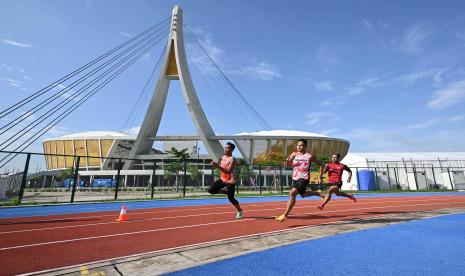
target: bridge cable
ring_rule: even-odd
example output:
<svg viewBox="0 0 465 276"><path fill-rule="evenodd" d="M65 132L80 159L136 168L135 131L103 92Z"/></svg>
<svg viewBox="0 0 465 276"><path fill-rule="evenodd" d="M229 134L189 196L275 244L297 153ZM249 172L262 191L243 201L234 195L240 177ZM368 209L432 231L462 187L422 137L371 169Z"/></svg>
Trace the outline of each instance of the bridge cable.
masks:
<svg viewBox="0 0 465 276"><path fill-rule="evenodd" d="M159 26L169 21L171 17L168 17L136 36L130 39L124 43L116 47L108 52L93 60L88 63L65 76L58 80L52 83L38 91L20 101L5 109L0 112L0 119L5 117L18 108L29 102L34 99L40 96L56 86L86 69L103 59L122 48L143 36Z"/></svg>

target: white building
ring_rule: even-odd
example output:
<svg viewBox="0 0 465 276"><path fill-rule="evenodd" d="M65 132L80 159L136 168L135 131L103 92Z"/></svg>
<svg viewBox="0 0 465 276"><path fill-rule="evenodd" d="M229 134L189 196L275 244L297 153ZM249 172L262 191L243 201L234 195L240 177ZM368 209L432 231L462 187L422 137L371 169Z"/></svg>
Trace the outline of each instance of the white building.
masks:
<svg viewBox="0 0 465 276"><path fill-rule="evenodd" d="M369 180L373 177L373 181L369 181L369 185L374 185L376 189L388 190L396 188L406 190L417 190L437 188L458 190L465 189L465 152L409 152L405 153L348 153L341 162L352 168L353 172L353 176L350 183L344 182L343 189L348 190L354 190L358 189L365 190L366 186L366 176L371 175ZM343 180L348 179L345 172Z"/></svg>

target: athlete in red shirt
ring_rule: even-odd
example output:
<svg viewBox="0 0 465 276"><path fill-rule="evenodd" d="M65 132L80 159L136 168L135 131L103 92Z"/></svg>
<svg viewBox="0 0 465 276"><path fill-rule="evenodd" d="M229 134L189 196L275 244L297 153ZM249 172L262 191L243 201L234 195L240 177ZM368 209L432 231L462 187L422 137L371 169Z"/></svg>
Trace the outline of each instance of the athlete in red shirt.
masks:
<svg viewBox="0 0 465 276"><path fill-rule="evenodd" d="M342 175L344 170L350 172L348 177L347 182L350 182L352 174L352 172L349 167L341 163L340 162L340 154L333 154L331 158L331 162L325 165L324 172L322 173L328 173L330 187L327 194L326 194L324 202L318 206L321 211L324 207L330 200L333 193L339 196L347 197L356 202L356 198L351 194L347 194L340 191L342 184Z"/></svg>

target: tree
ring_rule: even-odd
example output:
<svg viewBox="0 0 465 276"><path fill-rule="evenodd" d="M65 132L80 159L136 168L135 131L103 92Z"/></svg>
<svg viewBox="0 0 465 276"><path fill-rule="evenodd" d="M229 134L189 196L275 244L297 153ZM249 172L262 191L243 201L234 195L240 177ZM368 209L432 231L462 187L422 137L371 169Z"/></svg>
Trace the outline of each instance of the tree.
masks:
<svg viewBox="0 0 465 276"><path fill-rule="evenodd" d="M186 152L189 150L185 148L181 150L177 150L176 148L172 147L167 153L171 155L172 158L173 156L174 161L169 164L165 170L165 178L170 176L175 175L175 191L178 191L180 171L183 170L183 166L184 162L186 162L190 155Z"/></svg>
<svg viewBox="0 0 465 276"><path fill-rule="evenodd" d="M321 155L322 156L317 156L317 159L321 161L324 164L326 164L330 162L330 157ZM312 166L312 172L316 172L319 171L319 166L315 164L316 165Z"/></svg>
<svg viewBox="0 0 465 276"><path fill-rule="evenodd" d="M187 170L188 170L189 175L191 180L195 182L197 188L198 187L200 186L199 177L201 173L198 167L199 166L190 165Z"/></svg>
<svg viewBox="0 0 465 276"><path fill-rule="evenodd" d="M277 166L282 166L284 163L286 159L282 153L278 152L268 152L263 154L257 163L257 164L262 165L269 166L269 169L273 169L273 176L272 185L276 191L279 183L279 181L277 175Z"/></svg>
<svg viewBox="0 0 465 276"><path fill-rule="evenodd" d="M64 169L59 175L60 180L63 181L67 179L73 179L74 177L74 169L71 167L67 167L69 168Z"/></svg>
<svg viewBox="0 0 465 276"><path fill-rule="evenodd" d="M240 183L242 187L243 185L243 181L245 180L249 180L249 184L252 184L253 187L256 188L255 175L253 171L253 169L250 164L248 164L243 158L239 158L238 157L236 166L238 180L240 180Z"/></svg>

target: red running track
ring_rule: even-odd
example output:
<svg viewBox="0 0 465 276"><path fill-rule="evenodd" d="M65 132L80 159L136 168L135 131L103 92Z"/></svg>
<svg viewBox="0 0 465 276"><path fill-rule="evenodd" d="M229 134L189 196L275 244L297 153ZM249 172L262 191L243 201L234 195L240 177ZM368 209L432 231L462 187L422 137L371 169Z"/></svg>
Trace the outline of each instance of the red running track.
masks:
<svg viewBox="0 0 465 276"><path fill-rule="evenodd" d="M0 275L12 275L82 264L185 246L264 233L289 230L304 227L353 219L366 218L395 213L465 207L465 196L423 196L419 197L399 197L363 198L354 203L348 199L333 199L322 212L315 207L320 201L298 199L290 218L282 223L272 219L284 211L286 202L253 203L243 204L244 216L243 220L235 220L235 208L230 205L217 205L128 210L128 221L120 223L114 222L119 213L111 212L97 212L68 215L60 215L0 220Z"/></svg>

